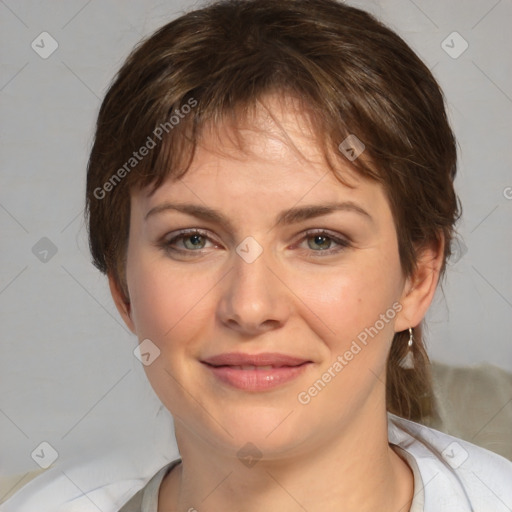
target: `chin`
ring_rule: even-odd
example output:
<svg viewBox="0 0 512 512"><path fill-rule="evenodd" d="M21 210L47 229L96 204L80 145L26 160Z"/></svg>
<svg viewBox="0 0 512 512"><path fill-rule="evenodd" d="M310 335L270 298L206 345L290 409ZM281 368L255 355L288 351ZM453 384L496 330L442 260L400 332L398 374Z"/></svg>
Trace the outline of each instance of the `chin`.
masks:
<svg viewBox="0 0 512 512"><path fill-rule="evenodd" d="M261 457L265 459L278 459L295 452L308 438L307 417L302 417L298 408L293 406L283 407L265 405L233 404L216 408L223 411L219 424L210 417L204 418L207 422L199 426L204 440L208 443L215 446L223 453L231 453L238 458L243 457L247 451L249 457Z"/></svg>

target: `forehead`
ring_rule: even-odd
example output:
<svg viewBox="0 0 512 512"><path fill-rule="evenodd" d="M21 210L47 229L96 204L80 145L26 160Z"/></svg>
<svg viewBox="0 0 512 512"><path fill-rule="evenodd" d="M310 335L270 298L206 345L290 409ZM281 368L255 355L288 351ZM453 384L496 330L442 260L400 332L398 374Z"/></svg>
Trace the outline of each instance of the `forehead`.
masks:
<svg viewBox="0 0 512 512"><path fill-rule="evenodd" d="M358 199L369 203L382 199L381 186L376 182L360 175L338 151L337 147L327 148L336 166L335 172L329 167L324 149L319 142L319 135L315 132L311 119L295 97L274 94L264 98L234 124L226 122L206 124L202 129L192 162L185 175L177 180L170 176L151 194L148 188L135 195L134 199L141 209L147 211L162 201L171 199L184 199L225 206L231 203L249 202L267 209L278 203L345 200ZM342 178L345 184L336 178L335 173Z"/></svg>

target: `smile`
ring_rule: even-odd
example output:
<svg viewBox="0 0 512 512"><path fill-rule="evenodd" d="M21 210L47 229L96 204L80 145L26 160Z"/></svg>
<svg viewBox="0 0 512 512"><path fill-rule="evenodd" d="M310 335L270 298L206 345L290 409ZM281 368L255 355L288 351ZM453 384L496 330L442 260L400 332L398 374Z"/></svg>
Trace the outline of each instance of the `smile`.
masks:
<svg viewBox="0 0 512 512"><path fill-rule="evenodd" d="M235 353L214 356L202 361L204 365L217 381L225 385L249 392L259 392L274 389L291 381L303 373L313 362L300 358L279 354L265 354L251 355Z"/></svg>

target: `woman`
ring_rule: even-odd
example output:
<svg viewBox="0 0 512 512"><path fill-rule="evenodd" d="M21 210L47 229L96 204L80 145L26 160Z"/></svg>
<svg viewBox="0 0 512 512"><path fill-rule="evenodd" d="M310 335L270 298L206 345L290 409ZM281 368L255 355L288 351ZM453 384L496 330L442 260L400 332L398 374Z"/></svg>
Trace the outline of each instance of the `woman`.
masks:
<svg viewBox="0 0 512 512"><path fill-rule="evenodd" d="M456 143L447 121L442 94L431 73L401 38L363 11L331 0L227 0L191 12L166 25L135 49L113 82L102 105L88 168L87 205L91 249L95 265L108 276L113 298L125 322L140 341L140 356L153 390L173 415L180 459L165 466L121 507L121 511L356 511L498 511L512 508L512 465L502 457L419 424L434 414L427 357L423 344L421 325L444 271L459 207L453 185L456 169Z"/></svg>

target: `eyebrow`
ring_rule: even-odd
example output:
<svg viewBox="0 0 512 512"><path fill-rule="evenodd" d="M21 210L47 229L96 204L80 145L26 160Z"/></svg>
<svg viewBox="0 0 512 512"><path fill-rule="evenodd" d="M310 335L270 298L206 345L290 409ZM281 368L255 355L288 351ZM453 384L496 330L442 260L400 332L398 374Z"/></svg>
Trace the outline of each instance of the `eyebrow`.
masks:
<svg viewBox="0 0 512 512"><path fill-rule="evenodd" d="M332 202L319 205L311 205L296 207L283 211L277 216L274 227L298 223L310 219L330 214L339 211L344 211L356 213L360 215L367 220L373 223L375 221L370 214L355 202L351 201L344 201L342 202ZM166 202L151 208L144 218L146 220L151 216L169 211L178 211L204 220L209 221L223 225L233 231L234 227L230 219L218 211L202 205L186 203L174 203Z"/></svg>

